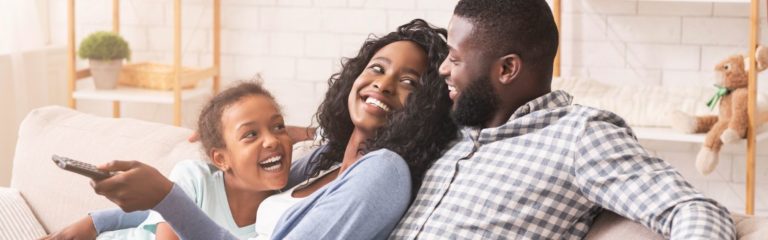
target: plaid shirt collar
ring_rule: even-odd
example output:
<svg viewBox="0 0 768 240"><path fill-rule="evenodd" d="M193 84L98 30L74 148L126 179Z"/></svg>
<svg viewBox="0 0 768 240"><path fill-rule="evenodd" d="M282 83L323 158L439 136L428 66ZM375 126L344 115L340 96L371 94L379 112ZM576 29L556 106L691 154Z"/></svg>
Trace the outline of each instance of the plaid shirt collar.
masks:
<svg viewBox="0 0 768 240"><path fill-rule="evenodd" d="M507 122L502 125L497 127L481 129L470 127L464 127L462 130L462 134L464 138L477 139L478 144L484 144L526 133L515 129L516 129L516 121L521 118L528 117L534 117L528 115L538 111L566 107L571 105L573 97L565 91L557 90L534 99L519 107L510 117Z"/></svg>

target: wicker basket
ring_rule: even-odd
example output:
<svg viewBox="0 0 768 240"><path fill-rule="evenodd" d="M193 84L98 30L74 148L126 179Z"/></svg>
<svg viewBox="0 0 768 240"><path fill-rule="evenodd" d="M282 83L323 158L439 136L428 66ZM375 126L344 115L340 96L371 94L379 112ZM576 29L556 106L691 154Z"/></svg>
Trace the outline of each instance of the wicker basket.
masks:
<svg viewBox="0 0 768 240"><path fill-rule="evenodd" d="M161 90L173 90L174 84L174 69L171 65L152 63L137 63L123 66L118 83L125 86L128 86ZM183 76L180 84L182 89L192 88L196 87L198 80L196 79L189 79L185 80ZM196 69L182 67L181 72L182 76L193 73Z"/></svg>

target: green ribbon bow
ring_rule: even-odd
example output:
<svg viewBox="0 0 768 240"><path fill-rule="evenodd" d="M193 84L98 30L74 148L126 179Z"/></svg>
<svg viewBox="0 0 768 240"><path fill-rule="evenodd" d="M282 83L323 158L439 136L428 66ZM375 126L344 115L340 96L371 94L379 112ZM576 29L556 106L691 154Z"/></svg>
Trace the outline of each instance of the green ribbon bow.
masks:
<svg viewBox="0 0 768 240"><path fill-rule="evenodd" d="M730 90L724 87L723 87L716 85L715 86L717 89L717 91L713 97L707 102L707 105L712 111L714 108L721 99L724 96L729 94L730 92Z"/></svg>

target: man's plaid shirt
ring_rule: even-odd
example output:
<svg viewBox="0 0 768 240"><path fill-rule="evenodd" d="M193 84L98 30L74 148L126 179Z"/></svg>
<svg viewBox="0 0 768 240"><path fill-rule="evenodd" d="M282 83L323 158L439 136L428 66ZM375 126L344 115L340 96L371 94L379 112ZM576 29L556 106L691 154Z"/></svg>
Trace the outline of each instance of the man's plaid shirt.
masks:
<svg viewBox="0 0 768 240"><path fill-rule="evenodd" d="M390 237L395 239L581 239L586 235L595 216L603 209L608 209L646 226L673 239L735 239L734 227L727 210L694 189L669 165L662 160L652 156L638 143L631 130L620 117L610 112L571 104L572 97L565 92L555 91L534 100L517 109L506 123L499 127L484 129L464 129L462 136L428 171L414 202Z"/></svg>

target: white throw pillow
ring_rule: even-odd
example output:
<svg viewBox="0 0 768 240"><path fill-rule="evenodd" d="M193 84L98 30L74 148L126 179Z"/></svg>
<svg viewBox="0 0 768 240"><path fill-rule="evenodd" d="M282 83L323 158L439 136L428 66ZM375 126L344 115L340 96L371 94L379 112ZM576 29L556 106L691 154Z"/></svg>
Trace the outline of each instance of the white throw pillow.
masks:
<svg viewBox="0 0 768 240"><path fill-rule="evenodd" d="M0 214L0 239L37 239L46 235L45 231L32 212L20 194L18 190L7 188L0 188L0 211L4 214Z"/></svg>
<svg viewBox="0 0 768 240"><path fill-rule="evenodd" d="M673 88L661 86L615 86L587 79L573 78L555 78L552 83L553 90L564 90L574 97L574 103L606 110L616 113L625 119L629 125L644 127L671 127L669 116L671 112L678 111L693 115L709 115L718 113L718 109L710 110L705 104L715 92L715 88L699 87Z"/></svg>

